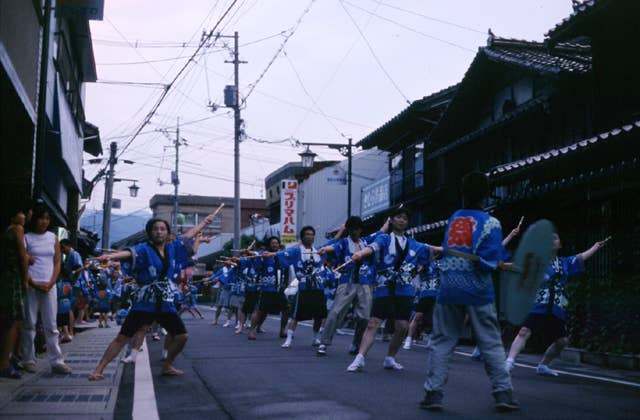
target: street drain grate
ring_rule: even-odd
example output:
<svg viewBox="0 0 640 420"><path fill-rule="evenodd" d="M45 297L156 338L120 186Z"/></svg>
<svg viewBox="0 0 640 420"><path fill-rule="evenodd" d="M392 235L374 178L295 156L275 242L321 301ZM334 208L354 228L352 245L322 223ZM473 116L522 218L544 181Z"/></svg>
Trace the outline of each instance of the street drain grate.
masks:
<svg viewBox="0 0 640 420"><path fill-rule="evenodd" d="M117 395L111 388L88 389L76 388L48 390L30 388L32 389L25 389L10 402L2 408L2 415L18 415L26 411L33 415L45 415L55 413L56 415L69 414L77 414L100 413L104 412L109 406L111 397Z"/></svg>

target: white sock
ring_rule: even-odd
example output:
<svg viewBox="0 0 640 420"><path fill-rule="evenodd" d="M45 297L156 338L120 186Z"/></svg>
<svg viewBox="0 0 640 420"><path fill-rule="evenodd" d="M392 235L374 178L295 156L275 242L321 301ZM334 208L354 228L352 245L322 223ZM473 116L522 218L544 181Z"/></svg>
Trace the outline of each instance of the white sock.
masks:
<svg viewBox="0 0 640 420"><path fill-rule="evenodd" d="M506 361L509 362L514 363L514 359L509 357L507 357Z"/></svg>
<svg viewBox="0 0 640 420"><path fill-rule="evenodd" d="M290 329L287 329L287 340L292 340L294 334L294 330Z"/></svg>
<svg viewBox="0 0 640 420"><path fill-rule="evenodd" d="M166 359L168 355L168 351L163 349L162 353L162 357Z"/></svg>
<svg viewBox="0 0 640 420"><path fill-rule="evenodd" d="M365 357L361 354L359 352L355 359L357 361L364 361Z"/></svg>

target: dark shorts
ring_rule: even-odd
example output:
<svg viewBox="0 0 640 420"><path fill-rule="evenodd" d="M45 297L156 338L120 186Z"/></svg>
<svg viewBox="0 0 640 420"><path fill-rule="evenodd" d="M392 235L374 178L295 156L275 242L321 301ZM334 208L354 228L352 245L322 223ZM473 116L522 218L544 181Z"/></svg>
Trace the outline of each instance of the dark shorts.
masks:
<svg viewBox="0 0 640 420"><path fill-rule="evenodd" d="M433 312L435 304L435 297L425 297L421 298L416 306L415 311L417 313L423 313L422 326L428 330L431 330L433 325Z"/></svg>
<svg viewBox="0 0 640 420"><path fill-rule="evenodd" d="M70 317L69 313L58 313L56 318L58 327L69 326L70 322Z"/></svg>
<svg viewBox="0 0 640 420"><path fill-rule="evenodd" d="M133 337L140 328L144 326L150 326L155 321L168 331L168 333L173 336L187 333L184 323L177 313L169 312L155 312L131 311L127 316L119 333L127 337Z"/></svg>
<svg viewBox="0 0 640 420"><path fill-rule="evenodd" d="M285 296L283 292L265 291L261 291L259 295L258 304L258 310L267 314L278 314L285 310L287 306L287 301Z"/></svg>
<svg viewBox="0 0 640 420"><path fill-rule="evenodd" d="M551 342L555 341L560 338L567 337L568 335L565 322L551 314L544 314L530 313L524 321L523 326L531 330L533 334L540 336Z"/></svg>
<svg viewBox="0 0 640 420"><path fill-rule="evenodd" d="M411 314L412 306L414 298L411 296L386 296L382 297L376 298L373 301L371 316L382 320L387 319L402 320L409 321Z"/></svg>
<svg viewBox="0 0 640 420"><path fill-rule="evenodd" d="M241 309L242 312L246 314L252 314L254 311L258 302L260 292L256 291L245 291L245 299Z"/></svg>
<svg viewBox="0 0 640 420"><path fill-rule="evenodd" d="M297 321L326 318L327 314L326 303L326 299L322 290L303 290L298 292L292 317Z"/></svg>

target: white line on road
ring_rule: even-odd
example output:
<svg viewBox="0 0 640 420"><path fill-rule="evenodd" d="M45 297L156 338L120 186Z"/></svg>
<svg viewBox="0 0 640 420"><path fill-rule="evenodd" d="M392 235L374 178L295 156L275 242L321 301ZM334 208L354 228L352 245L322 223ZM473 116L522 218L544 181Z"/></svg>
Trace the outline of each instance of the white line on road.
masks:
<svg viewBox="0 0 640 420"><path fill-rule="evenodd" d="M640 388L640 383L633 382L615 379L606 377L584 374L574 372L559 370L556 369L557 372L564 375L583 378L595 380L603 382L613 383L623 385ZM519 363L515 363L516 366L531 369L536 369L536 366ZM454 353L463 356L470 357L471 353L464 352L458 351L454 351ZM298 325L302 325L306 327L312 327L313 324L309 322L299 322ZM411 345L424 348L428 347L422 344L415 343ZM345 331L347 335L353 335L353 332Z"/></svg>
<svg viewBox="0 0 640 420"><path fill-rule="evenodd" d="M132 416L133 420L159 420L159 416L157 407L152 374L150 364L148 347L145 338L143 345L143 350L137 356L135 368L134 394ZM132 351L136 351L134 348Z"/></svg>

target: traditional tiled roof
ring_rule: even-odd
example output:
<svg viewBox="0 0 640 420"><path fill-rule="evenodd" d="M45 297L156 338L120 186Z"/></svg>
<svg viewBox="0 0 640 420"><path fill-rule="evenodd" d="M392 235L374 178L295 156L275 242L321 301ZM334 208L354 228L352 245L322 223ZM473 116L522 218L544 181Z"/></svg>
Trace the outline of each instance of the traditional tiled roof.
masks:
<svg viewBox="0 0 640 420"><path fill-rule="evenodd" d="M561 34L581 20L590 15L604 4L611 2L608 0L586 0L581 2L577 0L573 2L573 11L569 16L565 18L553 28L548 31L545 35L551 40L558 38Z"/></svg>
<svg viewBox="0 0 640 420"><path fill-rule="evenodd" d="M599 134L593 137L586 139L580 141L564 147L556 149L552 149L543 153L537 154L524 159L501 165L494 168L487 172L487 176L494 177L504 175L515 170L531 166L544 161L548 161L568 154L578 150L583 150L591 147L596 144L609 140L616 137L621 134L640 129L640 120Z"/></svg>
<svg viewBox="0 0 640 420"><path fill-rule="evenodd" d="M542 43L512 39L508 39L491 37L487 47L482 49L485 55L491 60L513 65L544 74L556 75L563 72L572 73L587 73L591 68L591 48L587 45L563 43L550 47Z"/></svg>
<svg viewBox="0 0 640 420"><path fill-rule="evenodd" d="M499 119L490 125L483 127L465 135L441 148L434 151L427 156L427 159L434 159L465 143L469 142L485 133L489 132L500 126L505 124L511 120L522 115L528 111L546 103L546 99L542 98L536 98L538 99L533 99L519 106L512 111L505 114Z"/></svg>
<svg viewBox="0 0 640 420"><path fill-rule="evenodd" d="M438 107L443 105L442 101L448 102L458 87L458 84L456 84L414 101L407 107L388 121L365 137L357 143L357 146L367 148L376 146L376 144L384 134L386 132L397 124L402 123L405 119L421 109L425 107Z"/></svg>

